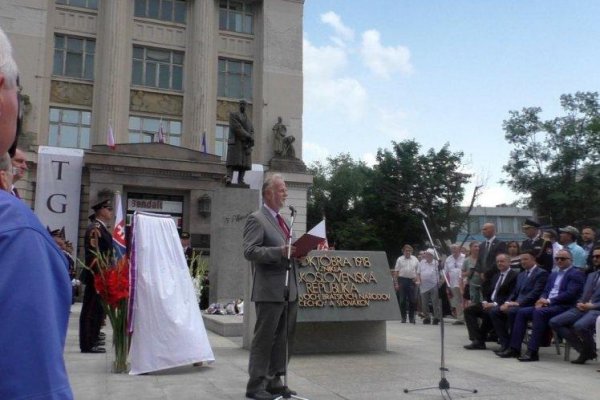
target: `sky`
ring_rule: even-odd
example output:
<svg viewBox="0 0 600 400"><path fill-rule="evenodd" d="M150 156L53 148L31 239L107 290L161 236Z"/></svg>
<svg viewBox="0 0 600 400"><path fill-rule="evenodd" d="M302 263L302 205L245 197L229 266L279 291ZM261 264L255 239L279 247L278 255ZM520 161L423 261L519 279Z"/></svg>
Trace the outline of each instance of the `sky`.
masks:
<svg viewBox="0 0 600 400"><path fill-rule="evenodd" d="M509 203L521 197L499 182L507 177L501 167L507 163L511 148L504 137L503 121L509 118L509 111L535 106L542 108L544 119L563 115L559 100L561 94L599 90L600 77L600 1L592 0L369 0L306 0L304 10L303 59L304 76L303 159L307 165L345 152L371 166L379 149L392 149L392 142L415 138L424 152L431 148L438 150L448 142L452 151L463 151L464 171L473 174L471 184L466 187L465 202L470 199L474 184L484 184L484 190L476 204L486 206Z"/></svg>

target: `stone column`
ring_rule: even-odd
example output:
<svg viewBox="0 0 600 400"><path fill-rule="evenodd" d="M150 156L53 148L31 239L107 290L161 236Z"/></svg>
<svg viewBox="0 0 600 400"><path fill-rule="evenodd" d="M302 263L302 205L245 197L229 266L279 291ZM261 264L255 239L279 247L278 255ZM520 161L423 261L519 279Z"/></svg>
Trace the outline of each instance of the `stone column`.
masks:
<svg viewBox="0 0 600 400"><path fill-rule="evenodd" d="M128 143L128 125L132 56L132 33L133 1L105 1L99 9L98 14L98 26L102 27L98 32L98 37L96 43L94 91L92 122L92 137L91 144L106 144L106 136L110 120L117 143Z"/></svg>
<svg viewBox="0 0 600 400"><path fill-rule="evenodd" d="M191 10L187 24L188 43L185 56L184 78L186 89L184 100L184 112L183 121L184 131L182 141L183 146L196 150L201 150L203 132L206 132L207 152L212 146L215 129L214 123L216 116L216 92L217 82L215 34L217 30L216 22L218 18L214 1L194 1L191 5Z"/></svg>

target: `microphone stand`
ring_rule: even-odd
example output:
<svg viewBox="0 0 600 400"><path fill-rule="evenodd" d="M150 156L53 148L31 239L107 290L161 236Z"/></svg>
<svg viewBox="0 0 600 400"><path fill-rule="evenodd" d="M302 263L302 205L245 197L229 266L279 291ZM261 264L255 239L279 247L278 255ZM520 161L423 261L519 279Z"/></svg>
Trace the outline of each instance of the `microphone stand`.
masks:
<svg viewBox="0 0 600 400"><path fill-rule="evenodd" d="M287 399L310 400L296 395L292 395L288 385L288 373L289 351L289 325L288 323L290 287L290 273L292 268L291 247L293 232L293 227L296 215L296 211L294 207L290 205L291 216L289 234L287 241L288 250L287 255L287 263L285 280L284 299L284 313L285 335L285 353L284 376L284 389L282 394L273 400Z"/></svg>
<svg viewBox="0 0 600 400"><path fill-rule="evenodd" d="M443 317L443 305L441 299L438 303L440 314L440 339L441 351L440 368L439 368L441 377L438 386L434 386L411 389L405 388L404 393L436 389L439 389L443 399L452 399L449 390L455 390L473 393L477 393L478 389L451 388L450 384L446 377L446 373L448 370L445 363L445 331ZM421 217L423 225L429 240L432 245L435 254L435 258L438 263L436 276L437 278L437 287L439 288L440 279L439 278L439 262L440 258L437 252L425 219L427 215L419 209L415 209L414 212L418 213ZM449 288L450 286L444 273L444 278ZM423 306L428 307L428 304Z"/></svg>

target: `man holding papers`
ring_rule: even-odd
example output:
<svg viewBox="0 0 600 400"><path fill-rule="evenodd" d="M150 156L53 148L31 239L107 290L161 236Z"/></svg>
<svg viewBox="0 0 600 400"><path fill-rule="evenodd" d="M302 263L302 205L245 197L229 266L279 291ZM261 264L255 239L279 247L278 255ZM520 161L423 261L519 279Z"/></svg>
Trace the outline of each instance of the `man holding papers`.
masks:
<svg viewBox="0 0 600 400"><path fill-rule="evenodd" d="M293 344L298 303L295 261L291 260L291 270L289 276L289 296L286 302L285 289L286 272L289 264L288 253L295 257L295 247L289 248L288 242L290 233L290 228L279 213L287 197L287 188L282 176L277 174L267 178L262 187L263 206L248 217L243 231L243 245L245 258L252 262L252 271L253 283L251 299L255 303L256 313L256 322L253 340L251 344L249 362L249 379L246 390L246 397L260 400L273 399L279 395L288 393L296 394L283 385L281 377L286 373L286 344L285 335L287 330L290 352ZM286 304L287 306L287 329L286 328Z"/></svg>

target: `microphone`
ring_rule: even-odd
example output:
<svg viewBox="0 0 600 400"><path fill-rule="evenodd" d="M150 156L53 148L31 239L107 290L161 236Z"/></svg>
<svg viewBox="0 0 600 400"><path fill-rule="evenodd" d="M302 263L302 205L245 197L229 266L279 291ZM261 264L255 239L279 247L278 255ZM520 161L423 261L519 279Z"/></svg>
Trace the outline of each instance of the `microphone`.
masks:
<svg viewBox="0 0 600 400"><path fill-rule="evenodd" d="M291 206L290 204L289 209L291 211L291 215L293 218L296 214L296 210L294 206L292 204Z"/></svg>
<svg viewBox="0 0 600 400"><path fill-rule="evenodd" d="M426 214L419 208L414 208L410 210L417 214L418 214L425 218L428 218Z"/></svg>

